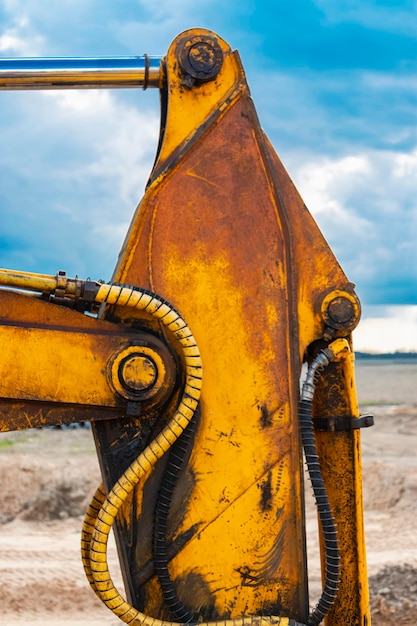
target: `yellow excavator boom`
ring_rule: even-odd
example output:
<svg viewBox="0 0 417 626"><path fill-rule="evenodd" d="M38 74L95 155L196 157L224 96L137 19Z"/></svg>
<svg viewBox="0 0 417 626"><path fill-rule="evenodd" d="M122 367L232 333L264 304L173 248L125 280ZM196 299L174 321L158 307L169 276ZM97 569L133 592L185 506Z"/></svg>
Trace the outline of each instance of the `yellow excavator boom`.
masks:
<svg viewBox="0 0 417 626"><path fill-rule="evenodd" d="M161 95L161 129L156 158L142 201L135 212L110 283L71 279L61 270L55 277L0 269L0 426L3 431L90 420L103 477L87 511L82 534L82 559L91 588L124 623L147 626L180 623L248 625L370 626L363 520L360 427L371 425L372 418L359 416L354 379L351 333L361 317L358 298L261 128L238 53L212 31L194 28L177 36L164 58L146 56L110 59L0 60L0 89L158 87ZM323 592L315 608L309 606L304 503L303 455L307 465L317 506L322 558ZM114 527L126 592L115 588L107 562L107 538ZM304 363L308 370L300 393L300 380Z"/></svg>

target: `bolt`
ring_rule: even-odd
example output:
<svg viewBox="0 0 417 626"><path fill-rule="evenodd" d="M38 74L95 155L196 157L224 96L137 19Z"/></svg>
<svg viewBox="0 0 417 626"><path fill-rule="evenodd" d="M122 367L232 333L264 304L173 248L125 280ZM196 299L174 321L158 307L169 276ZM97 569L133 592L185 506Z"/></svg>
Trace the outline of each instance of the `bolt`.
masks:
<svg viewBox="0 0 417 626"><path fill-rule="evenodd" d="M121 363L119 369L119 377L121 382L126 389L138 393L142 392L151 388L156 382L158 372L153 360L143 354L137 353L125 358Z"/></svg>
<svg viewBox="0 0 417 626"><path fill-rule="evenodd" d="M196 36L182 42L179 51L179 62L185 78L183 82L185 87L190 88L194 85L195 81L199 83L213 80L219 72L223 63L223 52L220 46L214 37L210 36Z"/></svg>
<svg viewBox="0 0 417 626"><path fill-rule="evenodd" d="M338 324L348 324L354 319L355 315L355 311L353 303L346 297L341 296L335 298L329 303L328 308L328 315L332 321Z"/></svg>
<svg viewBox="0 0 417 626"><path fill-rule="evenodd" d="M210 43L202 41L202 42L192 45L188 51L188 60L195 72L200 72L209 73L215 65L215 51L213 47Z"/></svg>

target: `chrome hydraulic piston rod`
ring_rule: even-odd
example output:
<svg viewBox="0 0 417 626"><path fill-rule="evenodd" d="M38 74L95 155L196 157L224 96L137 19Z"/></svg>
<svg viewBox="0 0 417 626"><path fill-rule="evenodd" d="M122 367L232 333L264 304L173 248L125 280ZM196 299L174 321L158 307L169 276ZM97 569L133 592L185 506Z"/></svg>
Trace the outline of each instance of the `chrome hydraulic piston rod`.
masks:
<svg viewBox="0 0 417 626"><path fill-rule="evenodd" d="M138 56L83 58L0 58L0 90L72 89L85 88L134 88L141 87L145 89L149 87L160 88L160 73L161 57L144 55Z"/></svg>

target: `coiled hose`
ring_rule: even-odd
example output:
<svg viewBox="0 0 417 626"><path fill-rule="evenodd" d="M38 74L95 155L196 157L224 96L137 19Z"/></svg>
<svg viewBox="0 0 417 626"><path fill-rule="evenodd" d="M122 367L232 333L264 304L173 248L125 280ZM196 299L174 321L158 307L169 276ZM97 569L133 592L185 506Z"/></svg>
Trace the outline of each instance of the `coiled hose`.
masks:
<svg viewBox="0 0 417 626"><path fill-rule="evenodd" d="M165 603L169 609L172 616L181 623L189 624L195 621L192 615L178 597L168 569L167 538L167 521L175 487L187 453L191 445L196 426L196 414L188 426L170 450L166 468L162 480L156 502L153 537L153 563Z"/></svg>
<svg viewBox="0 0 417 626"><path fill-rule="evenodd" d="M158 460L167 452L189 424L197 408L201 392L202 376L201 358L194 338L186 323L179 314L169 303L148 290L116 284L103 284L75 279L66 279L65 272L58 272L56 277L0 269L0 281L2 285L23 289L39 291L43 294L56 293L58 286L71 299L81 299L88 303L109 304L129 307L146 312L161 322L178 341L181 347L186 373L185 387L178 407L172 419L122 475L107 496L102 484L97 490L88 508L83 525L81 548L83 564L88 579L93 589L103 602L124 622L133 626L179 626L178 624L148 617L133 607L123 598L115 587L109 573L107 559L107 545L109 533L119 510L137 485L155 466ZM315 496L324 539L326 559L324 590L316 607L308 619L308 626L317 626L328 612L337 597L340 565L336 526L329 504L317 456L312 421L312 405L316 376L336 355L332 351L334 344L341 342L348 345L345 339L335 341L315 359L310 366L302 390L299 406L300 430L307 464ZM272 624L283 626L306 626L288 618L251 616L232 620L221 620L222 626L266 626ZM221 622L200 623L200 626L217 626Z"/></svg>
<svg viewBox="0 0 417 626"><path fill-rule="evenodd" d="M308 626L317 626L326 615L334 603L338 592L340 560L338 549L336 524L332 515L320 469L314 438L312 414L312 403L317 376L334 356L331 350L327 350L316 358L309 368L300 399L299 414L301 436L310 478L315 496L324 539L326 562L325 583L321 597L316 607L308 619ZM192 427L195 417L172 448L158 497L155 518L154 543L154 560L155 570L162 589L164 599L173 616L183 623L192 623L193 618L177 596L167 566L168 561L166 543L166 523L176 481L193 434Z"/></svg>
<svg viewBox="0 0 417 626"><path fill-rule="evenodd" d="M334 354L328 349L319 354L313 361L309 367L305 381L303 385L299 405L299 419L302 442L307 466L316 502L323 539L325 555L325 579L322 594L315 608L308 618L307 626L318 626L335 602L339 586L340 564L336 524L329 503L324 482L322 477L316 448L313 428L312 405L316 380L321 370L329 364L329 360Z"/></svg>
<svg viewBox="0 0 417 626"><path fill-rule="evenodd" d="M163 324L168 331L177 339L181 347L185 368L185 384L183 393L177 409L171 420L122 475L107 495L102 484L96 491L86 513L82 530L81 551L84 570L92 588L105 605L123 622L132 626L180 626L178 623L160 620L146 615L128 603L119 592L112 581L107 560L107 547L109 534L118 512L135 487L155 466L157 462L171 447L178 439L192 419L199 402L202 380L202 366L198 347L192 334L186 323L179 314L171 305L155 294L147 290L115 284L100 284L89 299L97 303L131 307L148 313ZM249 616L236 619L202 623L199 626L254 626L305 626L289 618L272 616Z"/></svg>
<svg viewBox="0 0 417 626"><path fill-rule="evenodd" d="M192 419L200 398L202 379L202 363L196 342L186 323L175 309L165 301L147 290L113 284L102 284L94 295L95 302L129 307L149 313L154 318L160 321L169 332L176 338L180 345L185 366L185 383L183 393L175 413L171 420L122 475L110 491L107 496L102 485L97 489L88 508L83 525L81 549L83 565L88 579L94 591L107 606L124 622L133 625L143 624L147 625L154 624L154 620L141 613L127 602L117 590L110 576L107 559L107 544L110 531L119 510L132 492L135 486L154 468L157 462L170 448L179 437Z"/></svg>

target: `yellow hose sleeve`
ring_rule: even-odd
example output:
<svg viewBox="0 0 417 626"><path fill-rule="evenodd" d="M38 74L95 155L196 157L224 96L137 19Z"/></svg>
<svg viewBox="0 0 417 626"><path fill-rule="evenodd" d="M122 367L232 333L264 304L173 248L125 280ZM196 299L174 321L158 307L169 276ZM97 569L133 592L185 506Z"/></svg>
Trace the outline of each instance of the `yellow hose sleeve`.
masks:
<svg viewBox="0 0 417 626"><path fill-rule="evenodd" d="M109 572L107 560L107 544L110 531L119 510L135 487L154 467L157 462L169 449L188 425L197 407L201 392L202 374L202 365L199 351L195 340L188 326L178 313L166 302L148 291L124 286L101 284L95 298L96 302L130 307L144 311L161 322L177 340L181 348L185 367L185 384L183 393L176 411L171 420L123 474L113 487L107 496L102 485L97 490L89 506L83 523L81 547L82 560L87 578L94 591L109 608L126 623L139 623L148 625L155 620L142 614L124 600L114 585Z"/></svg>
<svg viewBox="0 0 417 626"><path fill-rule="evenodd" d="M107 546L110 530L121 507L136 486L155 466L158 460L166 453L188 425L198 405L202 384L202 365L198 347L192 334L186 323L175 309L159 297L145 290L116 285L102 284L95 297L96 302L134 308L148 313L163 324L168 331L175 337L181 347L183 360L185 367L185 383L183 393L175 413L171 420L122 475L106 497L103 485L98 488L88 508L83 524L81 546L82 560L86 574L92 588L109 609L125 623L131 626L182 626L174 622L164 621L147 616L129 604L121 595L112 581L108 567L107 556ZM201 626L269 626L273 623L277 626L290 626L290 618L253 616L230 620L198 624Z"/></svg>

